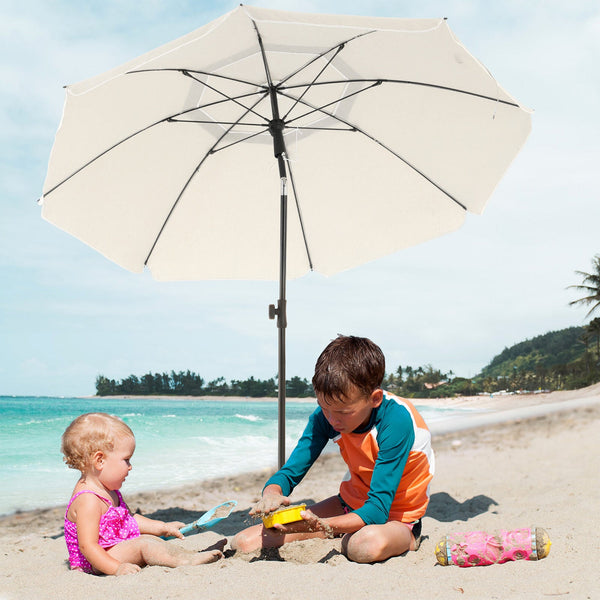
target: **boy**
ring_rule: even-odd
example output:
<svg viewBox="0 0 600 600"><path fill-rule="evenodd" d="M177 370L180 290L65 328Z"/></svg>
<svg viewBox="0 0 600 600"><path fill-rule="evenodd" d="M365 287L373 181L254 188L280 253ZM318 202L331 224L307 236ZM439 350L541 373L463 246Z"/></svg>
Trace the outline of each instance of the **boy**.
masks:
<svg viewBox="0 0 600 600"><path fill-rule="evenodd" d="M381 349L368 339L351 336L339 336L324 349L316 364L313 385L319 406L311 416L303 434L285 465L267 481L262 493L262 498L250 511L250 515L264 515L290 504L289 494L302 479L330 439L337 443L349 471L340 486L339 494L314 505L302 513L302 521L266 528L262 525L255 525L237 534L231 544L233 548L246 552L261 548L277 547L295 540L343 535L342 550L351 561L366 563L381 561L417 548L421 530L421 518L425 513L429 499L428 487L433 475L434 463L430 434L422 418L411 403L382 391L381 385L385 372L385 360Z"/></svg>

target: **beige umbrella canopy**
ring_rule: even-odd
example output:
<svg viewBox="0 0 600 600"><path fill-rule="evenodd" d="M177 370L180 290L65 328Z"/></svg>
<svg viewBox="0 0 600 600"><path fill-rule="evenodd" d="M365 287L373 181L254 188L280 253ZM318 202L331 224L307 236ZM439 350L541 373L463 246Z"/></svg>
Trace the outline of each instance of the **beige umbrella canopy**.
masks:
<svg viewBox="0 0 600 600"><path fill-rule="evenodd" d="M530 115L455 38L444 19L403 19L294 13L241 6L201 28L106 73L67 87L64 113L51 154L43 194L42 216L130 271L141 272L146 266L158 280L239 279L279 280L280 301L270 312L279 319L280 464L284 459L283 436L285 397L285 281L312 270L329 275L457 229L468 212L481 213L493 190L531 131Z"/></svg>

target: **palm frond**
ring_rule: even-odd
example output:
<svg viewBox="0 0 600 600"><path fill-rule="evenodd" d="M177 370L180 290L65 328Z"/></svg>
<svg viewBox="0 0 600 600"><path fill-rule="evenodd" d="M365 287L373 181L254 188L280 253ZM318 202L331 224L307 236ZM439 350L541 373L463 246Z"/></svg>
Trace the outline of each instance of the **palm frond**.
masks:
<svg viewBox="0 0 600 600"><path fill-rule="evenodd" d="M592 260L593 272L589 273L582 271L575 271L575 274L580 276L584 279L581 284L570 285L567 289L574 289L589 294L581 298L569 302L570 306L583 304L588 305L593 304L592 308L587 312L585 318L589 317L593 312L600 308L600 255L596 255Z"/></svg>

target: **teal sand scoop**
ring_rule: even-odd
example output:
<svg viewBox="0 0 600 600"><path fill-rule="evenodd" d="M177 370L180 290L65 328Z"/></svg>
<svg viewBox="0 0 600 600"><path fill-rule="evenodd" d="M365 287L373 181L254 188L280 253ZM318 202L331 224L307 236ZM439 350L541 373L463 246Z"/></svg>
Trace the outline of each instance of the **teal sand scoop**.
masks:
<svg viewBox="0 0 600 600"><path fill-rule="evenodd" d="M213 507L209 510L197 520L180 528L180 532L184 535L187 535L201 529L208 529L212 527L222 520L228 517L235 506L237 505L237 501L233 500L229 500Z"/></svg>

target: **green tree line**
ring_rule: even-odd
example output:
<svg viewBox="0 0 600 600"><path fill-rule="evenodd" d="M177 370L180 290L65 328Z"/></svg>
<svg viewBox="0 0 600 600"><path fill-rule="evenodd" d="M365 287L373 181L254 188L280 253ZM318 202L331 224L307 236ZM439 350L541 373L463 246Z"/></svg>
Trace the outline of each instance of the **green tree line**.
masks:
<svg viewBox="0 0 600 600"><path fill-rule="evenodd" d="M600 381L600 318L596 318L584 327L573 327L541 335L504 349L473 379L457 376L451 371L445 373L429 364L417 367L400 366L384 377L383 388L406 398L430 398L463 395L489 394L501 391L518 392L545 390L578 389ZM188 370L168 373L148 373L140 377L131 375L119 381L99 375L96 380L96 394L100 396L121 395L178 395L201 396L277 397L277 382L275 377L264 380L253 378L227 381L222 377L207 382L199 375ZM286 382L286 396L291 397L314 397L312 384L306 379L295 376Z"/></svg>
<svg viewBox="0 0 600 600"><path fill-rule="evenodd" d="M252 376L245 380L232 380L228 382L222 377L207 382L198 374L189 370L177 372L173 371L169 373L147 373L139 377L133 374L119 381L98 374L96 381L96 394L100 396L123 395L178 395L203 396L277 397L277 382L275 378L263 380L256 379ZM312 384L307 380L296 376L286 382L286 396L291 397L306 397L313 396Z"/></svg>

